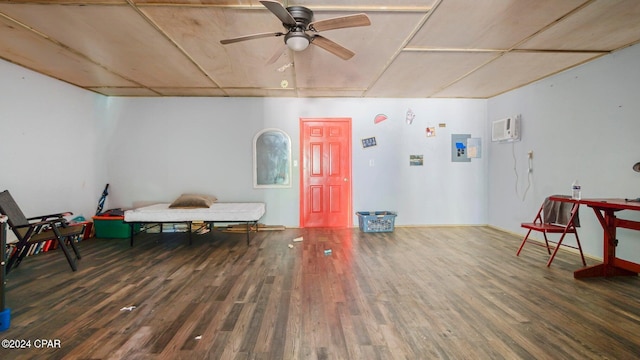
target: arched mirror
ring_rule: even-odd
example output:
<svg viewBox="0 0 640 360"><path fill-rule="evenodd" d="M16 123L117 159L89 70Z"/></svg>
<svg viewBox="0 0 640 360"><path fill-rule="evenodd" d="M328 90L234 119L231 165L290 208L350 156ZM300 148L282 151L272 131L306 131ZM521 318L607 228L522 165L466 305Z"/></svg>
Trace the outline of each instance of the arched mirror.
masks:
<svg viewBox="0 0 640 360"><path fill-rule="evenodd" d="M270 128L261 131L255 135L253 143L254 157L253 155L254 169L254 188L284 188L291 187L291 141L289 136L282 130Z"/></svg>

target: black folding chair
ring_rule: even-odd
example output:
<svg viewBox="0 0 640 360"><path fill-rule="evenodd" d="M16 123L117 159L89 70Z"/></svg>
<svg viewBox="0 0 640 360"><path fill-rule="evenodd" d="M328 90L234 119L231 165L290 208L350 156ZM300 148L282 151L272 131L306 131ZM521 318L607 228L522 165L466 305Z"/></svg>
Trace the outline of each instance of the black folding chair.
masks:
<svg viewBox="0 0 640 360"><path fill-rule="evenodd" d="M70 212L60 213L28 218L27 219L11 195L8 190L0 192L0 212L8 217L8 224L17 238L16 249L9 258L6 267L7 275L13 267L17 267L29 251L31 245L51 240L56 241L66 257L73 271L77 271L77 266L76 261L82 257L75 243L75 239L84 233L85 224L74 225L70 225L65 217L73 214ZM69 249L67 243L71 246L75 254L75 259L71 254Z"/></svg>

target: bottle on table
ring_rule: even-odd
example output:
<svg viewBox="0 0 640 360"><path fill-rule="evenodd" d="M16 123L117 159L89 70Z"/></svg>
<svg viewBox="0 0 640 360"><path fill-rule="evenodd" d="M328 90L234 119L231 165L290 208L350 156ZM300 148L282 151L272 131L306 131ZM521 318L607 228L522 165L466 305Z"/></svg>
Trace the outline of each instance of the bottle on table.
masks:
<svg viewBox="0 0 640 360"><path fill-rule="evenodd" d="M571 195L572 199L576 200L580 200L581 198L581 187L578 181L579 180L575 180L572 185L572 191Z"/></svg>

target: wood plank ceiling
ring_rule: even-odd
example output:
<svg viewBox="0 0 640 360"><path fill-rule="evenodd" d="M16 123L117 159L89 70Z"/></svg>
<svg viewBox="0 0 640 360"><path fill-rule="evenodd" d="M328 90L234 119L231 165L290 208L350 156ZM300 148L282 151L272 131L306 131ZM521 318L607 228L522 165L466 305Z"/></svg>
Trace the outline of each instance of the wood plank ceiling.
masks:
<svg viewBox="0 0 640 360"><path fill-rule="evenodd" d="M257 0L79 0L26 1L0 0L0 58L74 85L109 96L357 97L412 98L489 98L589 61L640 41L640 1L631 0L324 0L283 1L283 6L302 5L314 11L314 21L363 12L371 18L371 26L325 31L322 35L355 52L351 60L343 60L315 45L296 53L283 47L283 37L272 37L222 45L219 40L257 33L284 31L280 21ZM277 49L287 49L274 64L266 65Z"/></svg>

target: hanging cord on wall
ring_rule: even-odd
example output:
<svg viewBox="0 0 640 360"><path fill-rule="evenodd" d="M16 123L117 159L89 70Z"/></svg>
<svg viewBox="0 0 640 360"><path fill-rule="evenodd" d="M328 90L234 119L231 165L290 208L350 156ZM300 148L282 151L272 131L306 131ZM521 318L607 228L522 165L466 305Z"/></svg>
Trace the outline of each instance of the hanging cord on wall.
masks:
<svg viewBox="0 0 640 360"><path fill-rule="evenodd" d="M526 198L526 195L531 185L532 163L532 155L530 152L528 158L527 185L521 199L522 202L524 202ZM517 168L517 160L515 152L515 145L512 141L512 154L514 167L513 168L515 176L515 190L516 196L520 197L518 189L519 179Z"/></svg>
<svg viewBox="0 0 640 360"><path fill-rule="evenodd" d="M515 192L518 197L519 197L518 190L519 177L517 169L517 161L515 153L515 146L513 142L512 143L512 149L513 165L513 169L515 176Z"/></svg>
<svg viewBox="0 0 640 360"><path fill-rule="evenodd" d="M526 195L531 185L532 163L532 159L529 155L528 162L529 162L527 178L527 186L523 194L522 201L523 202L525 201Z"/></svg>

